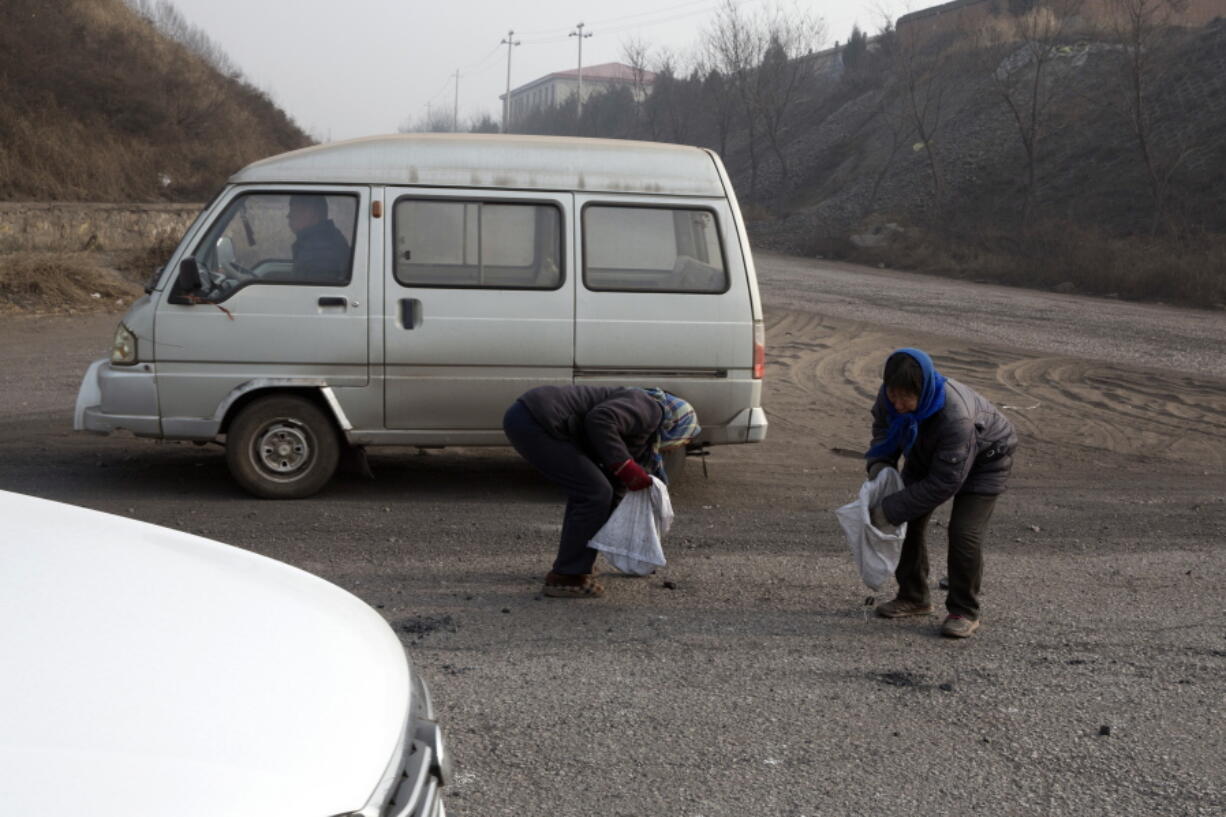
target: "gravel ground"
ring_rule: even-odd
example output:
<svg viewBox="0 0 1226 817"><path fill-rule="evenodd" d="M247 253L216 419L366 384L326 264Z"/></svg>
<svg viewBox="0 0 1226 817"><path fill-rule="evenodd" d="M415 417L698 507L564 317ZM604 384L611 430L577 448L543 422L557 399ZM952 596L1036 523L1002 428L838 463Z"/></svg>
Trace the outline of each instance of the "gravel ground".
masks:
<svg viewBox="0 0 1226 817"><path fill-rule="evenodd" d="M937 815L1226 815L1226 555L1226 323L1220 314L1031 292L764 255L757 260L768 318L767 443L716 450L673 495L678 521L665 546L670 565L642 580L609 576L602 600L556 601L537 597L561 519L559 495L507 449L373 452L374 482L344 476L314 500L281 504L248 498L228 480L219 449L71 433L71 406L84 365L107 350L115 317L9 319L0 329L0 486L200 533L304 567L358 594L385 614L430 684L457 764L447 808L456 815ZM1023 437L1011 490L999 503L987 551L983 627L971 640L954 642L938 637L939 615L897 622L872 618L831 511L857 492L874 378L887 351L902 344L928 347L940 367L1007 406ZM933 579L942 574L940 528L936 529Z"/></svg>

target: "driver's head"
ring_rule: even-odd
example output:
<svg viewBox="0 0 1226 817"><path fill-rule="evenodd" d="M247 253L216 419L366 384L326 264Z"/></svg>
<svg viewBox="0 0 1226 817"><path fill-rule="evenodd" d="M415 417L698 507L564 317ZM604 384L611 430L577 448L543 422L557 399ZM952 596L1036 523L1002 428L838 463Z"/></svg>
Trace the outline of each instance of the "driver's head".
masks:
<svg viewBox="0 0 1226 817"><path fill-rule="evenodd" d="M319 195L292 195L289 202L288 221L291 230L296 234L327 219L328 208L326 197Z"/></svg>

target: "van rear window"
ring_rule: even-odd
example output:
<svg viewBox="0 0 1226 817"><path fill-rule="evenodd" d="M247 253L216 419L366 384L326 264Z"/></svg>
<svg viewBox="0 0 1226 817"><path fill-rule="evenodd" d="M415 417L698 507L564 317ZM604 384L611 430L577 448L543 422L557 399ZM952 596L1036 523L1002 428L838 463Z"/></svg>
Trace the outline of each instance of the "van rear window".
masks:
<svg viewBox="0 0 1226 817"><path fill-rule="evenodd" d="M583 217L584 261L584 282L588 289L599 291L654 291L688 293L721 293L728 289L728 276L720 246L720 238L714 214L710 210L680 208L605 206L592 205L585 208Z"/></svg>
<svg viewBox="0 0 1226 817"><path fill-rule="evenodd" d="M401 199L396 202L394 213L395 253L394 274L397 281L406 286L510 289L557 289L562 283L560 211L553 205L447 200Z"/></svg>

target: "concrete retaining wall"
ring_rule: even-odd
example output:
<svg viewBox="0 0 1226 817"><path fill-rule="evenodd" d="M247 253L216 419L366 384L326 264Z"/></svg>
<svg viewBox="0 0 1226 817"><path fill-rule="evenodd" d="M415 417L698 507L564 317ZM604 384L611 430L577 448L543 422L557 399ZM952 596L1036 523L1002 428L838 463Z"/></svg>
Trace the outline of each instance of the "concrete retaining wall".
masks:
<svg viewBox="0 0 1226 817"><path fill-rule="evenodd" d="M0 252L34 251L69 252L88 250L120 251L142 249L160 240L169 239L177 240L199 212L202 205L190 204L11 203L0 202Z"/></svg>

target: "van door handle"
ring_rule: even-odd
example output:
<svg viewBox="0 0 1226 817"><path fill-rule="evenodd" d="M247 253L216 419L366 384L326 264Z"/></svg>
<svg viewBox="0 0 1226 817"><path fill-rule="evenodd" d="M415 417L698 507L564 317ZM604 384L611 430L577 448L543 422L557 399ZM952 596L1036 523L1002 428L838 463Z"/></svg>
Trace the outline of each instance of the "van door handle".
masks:
<svg viewBox="0 0 1226 817"><path fill-rule="evenodd" d="M318 305L322 307L342 307L346 306L347 302L346 298L333 296L331 297L326 296L318 298Z"/></svg>
<svg viewBox="0 0 1226 817"><path fill-rule="evenodd" d="M412 330L422 323L422 309L421 300L414 298L405 298L399 300L400 308L400 320L402 328L408 330Z"/></svg>

